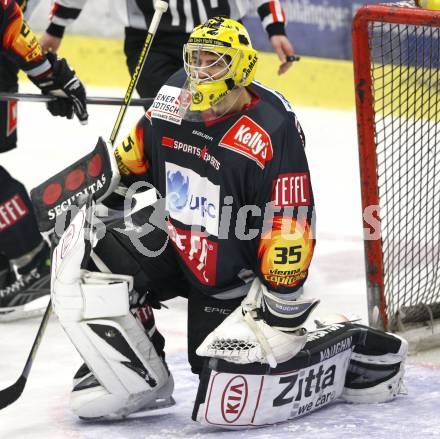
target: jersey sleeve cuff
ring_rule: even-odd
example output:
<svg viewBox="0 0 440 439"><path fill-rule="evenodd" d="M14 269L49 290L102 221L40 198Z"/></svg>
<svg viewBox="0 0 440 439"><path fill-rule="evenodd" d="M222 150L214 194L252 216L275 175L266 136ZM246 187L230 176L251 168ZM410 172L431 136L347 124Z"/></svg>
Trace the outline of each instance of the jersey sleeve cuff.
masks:
<svg viewBox="0 0 440 439"><path fill-rule="evenodd" d="M65 26L59 25L54 23L50 23L46 30L46 32L50 35L58 38L62 38L64 34L65 30Z"/></svg>
<svg viewBox="0 0 440 439"><path fill-rule="evenodd" d="M52 66L48 59L44 59L44 61L40 64L30 69L24 69L24 71L29 77L30 78L36 78L45 75L51 71L52 67Z"/></svg>
<svg viewBox="0 0 440 439"><path fill-rule="evenodd" d="M266 30L268 34L269 38L276 35L286 35L285 28L285 26L283 22L275 22L277 23L272 23L266 26Z"/></svg>

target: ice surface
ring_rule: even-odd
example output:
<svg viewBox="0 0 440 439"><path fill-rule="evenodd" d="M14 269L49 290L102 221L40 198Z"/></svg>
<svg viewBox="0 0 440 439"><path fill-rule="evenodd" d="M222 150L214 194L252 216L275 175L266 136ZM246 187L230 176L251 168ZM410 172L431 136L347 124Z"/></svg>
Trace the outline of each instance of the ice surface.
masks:
<svg viewBox="0 0 440 439"><path fill-rule="evenodd" d="M82 362L53 316L50 322L23 394L18 401L0 413L0 438L22 439L27 438L167 438L193 437L200 438L273 438L286 437L298 439L316 437L320 439L427 438L440 437L438 422L438 403L440 399L440 369L412 365L408 367L407 382L409 395L383 405L359 406L337 403L303 418L287 423L251 431L227 432L202 427L190 420L197 383L186 362L186 340L185 301L177 299L169 302L170 310L162 310L157 314L158 326L167 338L167 356L176 381L176 406L141 417L114 423L85 423L78 420L69 411L68 402L72 376ZM351 112L324 111L299 107L297 114L307 136L307 151L316 201L318 240L305 292L308 297L319 297L322 301L314 315L321 316L336 313L357 314L366 321L366 304L355 115ZM90 107L90 121L87 127L80 126L78 122L52 118L41 104L19 104L19 149L0 156L0 164L30 189L92 149L99 135L109 136L118 111L117 107ZM0 325L0 388L4 388L16 380L21 371L40 322L39 317L29 320ZM125 134L142 114L142 109L129 110L121 135ZM88 89L89 95L123 95L124 91ZM430 362L439 363L439 355L429 358Z"/></svg>
<svg viewBox="0 0 440 439"><path fill-rule="evenodd" d="M120 422L82 422L69 411L68 404L71 377L81 361L70 345L55 319L51 321L26 389L18 402L3 410L0 416L0 437L17 439L36 438L56 439L63 438L105 439L122 438L144 439L205 438L284 438L307 439L314 437L329 439L437 438L440 434L440 427L438 423L438 402L440 398L440 369L412 365L407 368L407 379L408 395L399 397L391 403L367 405L353 405L337 401L324 408L300 419L264 428L234 432L201 426L190 419L197 388L197 378L191 374L186 358L184 332L178 329L185 326L179 315L184 313L184 301L172 301L171 306L175 311L161 311L162 317L176 323L172 332L164 331L170 346L168 350L168 361L176 382L175 397L177 404L173 407L134 416ZM23 355L33 335L37 320L11 324L7 327L12 340L21 340L18 346L2 342L2 356L0 362L1 377L0 386L5 386L14 379L18 365L22 365L25 359Z"/></svg>

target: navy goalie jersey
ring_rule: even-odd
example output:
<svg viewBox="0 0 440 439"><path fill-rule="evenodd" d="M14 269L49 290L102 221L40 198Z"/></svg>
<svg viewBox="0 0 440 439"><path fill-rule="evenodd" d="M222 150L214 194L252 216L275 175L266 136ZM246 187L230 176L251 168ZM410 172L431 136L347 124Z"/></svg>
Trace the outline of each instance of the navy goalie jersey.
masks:
<svg viewBox="0 0 440 439"><path fill-rule="evenodd" d="M187 278L196 288L210 295L242 285L256 275L270 290L280 293L292 293L298 290L306 280L315 244L313 227L314 203L308 165L304 150L305 142L303 132L289 103L282 95L254 81L248 89L252 96L252 102L241 111L207 122L190 122L179 116L179 100L186 77L183 70L173 75L161 89L152 105L115 152L122 178L127 184L139 179L151 183L165 199L168 233Z"/></svg>

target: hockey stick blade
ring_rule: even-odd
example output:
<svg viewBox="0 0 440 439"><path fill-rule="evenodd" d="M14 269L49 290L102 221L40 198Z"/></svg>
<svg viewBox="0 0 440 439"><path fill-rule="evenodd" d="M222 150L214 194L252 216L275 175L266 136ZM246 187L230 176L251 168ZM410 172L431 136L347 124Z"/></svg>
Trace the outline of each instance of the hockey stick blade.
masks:
<svg viewBox="0 0 440 439"><path fill-rule="evenodd" d="M26 362L21 375L15 383L5 389L0 390L0 410L15 402L21 395L23 391L37 351L42 339L51 313L51 301L49 301L44 315L40 325L39 329Z"/></svg>
<svg viewBox="0 0 440 439"><path fill-rule="evenodd" d="M38 94L24 93L10 93L0 92L0 101L32 102L43 103L51 102L59 98L55 96ZM99 105L120 105L124 104L124 99L120 98L108 97L86 97L86 104ZM154 98L139 98L137 99L131 99L129 106L148 106L152 104Z"/></svg>
<svg viewBox="0 0 440 439"><path fill-rule="evenodd" d="M16 401L21 395L24 389L27 379L22 374L17 381L13 384L4 390L0 391L0 410L8 406Z"/></svg>

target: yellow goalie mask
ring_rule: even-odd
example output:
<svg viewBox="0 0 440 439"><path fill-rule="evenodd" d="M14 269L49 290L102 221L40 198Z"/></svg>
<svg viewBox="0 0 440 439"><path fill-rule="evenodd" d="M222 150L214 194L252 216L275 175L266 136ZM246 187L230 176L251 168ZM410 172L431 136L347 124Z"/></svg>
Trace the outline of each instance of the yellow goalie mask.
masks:
<svg viewBox="0 0 440 439"><path fill-rule="evenodd" d="M201 112L213 108L225 97L233 91L250 84L254 78L258 59L258 53L252 46L248 32L242 24L234 20L223 17L214 17L194 29L183 49L184 66L188 78L184 88L188 94L186 100L189 112Z"/></svg>

